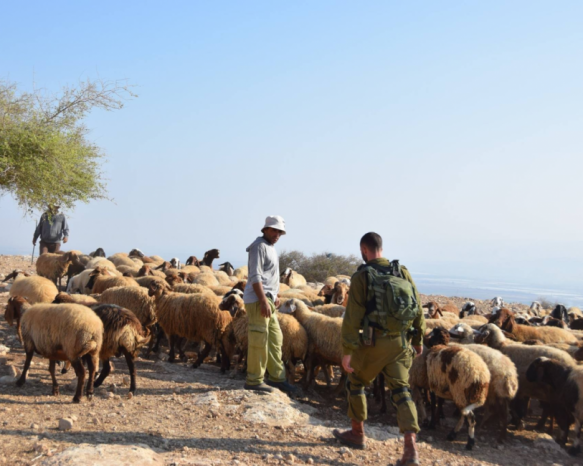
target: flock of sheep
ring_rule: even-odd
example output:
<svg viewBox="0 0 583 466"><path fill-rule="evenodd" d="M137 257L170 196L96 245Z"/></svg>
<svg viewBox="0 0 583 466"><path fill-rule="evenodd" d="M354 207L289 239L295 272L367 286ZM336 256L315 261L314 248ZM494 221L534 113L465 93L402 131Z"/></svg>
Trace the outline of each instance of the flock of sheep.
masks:
<svg viewBox="0 0 583 466"><path fill-rule="evenodd" d="M88 399L111 371L111 357L124 355L130 372L130 394L136 391L136 370L134 361L140 349L158 352L163 343L169 347L168 361L187 360L186 345L200 344L194 367L200 366L214 352L223 373L236 361L244 371L247 348L248 322L242 298L247 276L246 266L235 269L227 261L214 270L213 261L219 257L218 249L207 251L201 261L192 255L184 266L175 258L168 262L158 256L147 256L137 249L107 257L101 248L88 255L75 251L59 254L42 254L37 261L37 276L14 270L4 281L13 280L4 317L10 325L16 323L17 332L26 353L26 361L17 385L23 386L34 352L49 359L54 395L59 392L55 371L58 361L65 361L63 372L73 367L78 379L74 402L81 401L83 388ZM560 306L546 311L535 301L528 312L516 312L506 307L501 298L494 298L490 312L480 314L473 302L468 302L460 309L450 304L442 306L435 302L425 303L427 331L422 355L414 359L409 381L421 420L429 428L435 427L443 416L443 402L450 399L459 411L459 420L447 438L453 440L467 420L469 428L466 448L471 449L475 441L475 409L483 408L482 424L493 416L500 424L500 442L506 438L508 419L520 430L532 399L538 400L543 411L537 428L544 429L549 419L556 422L561 431L559 443L566 444L571 423L575 423L575 441L569 452L576 453L581 449L579 435L583 418L583 368L578 365L583 359L583 315L579 309ZM280 306L277 315L283 335L282 353L289 381L296 383L295 365L301 361L304 367L301 381L306 389L312 385L319 371L323 372L328 385L332 385L333 367L341 368L342 352L341 327L350 289L350 278L346 276L330 277L323 283L307 283L305 277L287 268L281 275ZM385 411L384 380L378 379L376 385ZM60 292L56 285L67 276L66 292ZM342 373L337 391L343 390L346 374ZM102 363L101 372L94 382L100 359Z"/></svg>

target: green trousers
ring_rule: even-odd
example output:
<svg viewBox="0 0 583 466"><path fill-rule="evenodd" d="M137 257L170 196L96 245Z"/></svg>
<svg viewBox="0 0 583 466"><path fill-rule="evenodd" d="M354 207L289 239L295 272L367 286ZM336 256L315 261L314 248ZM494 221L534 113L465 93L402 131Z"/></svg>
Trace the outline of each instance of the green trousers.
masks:
<svg viewBox="0 0 583 466"><path fill-rule="evenodd" d="M263 382L266 368L269 373L269 380L276 382L281 382L286 380L285 368L282 359L282 349L283 337L276 314L277 311L272 301L268 300L272 312L271 317L266 318L261 315L260 302L245 304L249 322L248 329L247 381L247 385L257 385Z"/></svg>
<svg viewBox="0 0 583 466"><path fill-rule="evenodd" d="M409 370L412 364L414 350L409 345L406 349L402 349L402 341L400 336L377 337L375 346L362 346L353 352L351 363L354 372L348 375L347 387L348 395L348 417L361 422L367 419L367 406L364 388L372 383L379 373L383 372L388 388L393 392L392 401L397 410L397 420L401 433L408 432L419 432L417 417L417 411L409 390Z"/></svg>

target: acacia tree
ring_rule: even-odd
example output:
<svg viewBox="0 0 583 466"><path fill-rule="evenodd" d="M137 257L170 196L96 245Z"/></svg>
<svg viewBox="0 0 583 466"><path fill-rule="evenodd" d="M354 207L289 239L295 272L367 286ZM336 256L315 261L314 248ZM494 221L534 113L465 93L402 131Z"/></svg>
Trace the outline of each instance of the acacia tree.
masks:
<svg viewBox="0 0 583 466"><path fill-rule="evenodd" d="M74 87L64 87L59 95L50 95L40 90L29 92L19 92L15 84L0 82L0 195L11 194L22 208L30 214L34 209L44 211L49 205L58 204L69 210L75 203L108 198L101 166L104 157L103 150L87 139L88 129L82 121L94 107L109 110L121 109L125 100L136 96L125 81L95 81L87 80Z"/></svg>

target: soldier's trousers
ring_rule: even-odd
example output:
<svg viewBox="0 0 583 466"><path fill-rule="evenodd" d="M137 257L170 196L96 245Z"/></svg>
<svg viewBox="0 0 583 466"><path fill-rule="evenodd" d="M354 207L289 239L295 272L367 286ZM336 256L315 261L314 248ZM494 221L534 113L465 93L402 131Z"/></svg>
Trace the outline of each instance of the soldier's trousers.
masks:
<svg viewBox="0 0 583 466"><path fill-rule="evenodd" d="M412 399L408 384L409 372L414 355L413 347L402 348L402 340L400 336L377 337L375 346L362 346L353 352L351 363L354 372L348 375L347 389L348 393L348 416L357 421L364 421L367 417L367 406L364 388L372 383L379 373L383 372L388 387L392 392L392 401L397 410L397 420L401 432L419 432L416 407Z"/></svg>
<svg viewBox="0 0 583 466"><path fill-rule="evenodd" d="M283 337L276 314L277 310L271 300L268 300L272 313L270 318L266 318L261 315L260 304L259 302L244 305L248 316L248 344L247 367L247 384L252 385L257 385L263 382L266 369L269 373L269 377L271 381L277 382L286 381L285 367L282 361L282 349Z"/></svg>

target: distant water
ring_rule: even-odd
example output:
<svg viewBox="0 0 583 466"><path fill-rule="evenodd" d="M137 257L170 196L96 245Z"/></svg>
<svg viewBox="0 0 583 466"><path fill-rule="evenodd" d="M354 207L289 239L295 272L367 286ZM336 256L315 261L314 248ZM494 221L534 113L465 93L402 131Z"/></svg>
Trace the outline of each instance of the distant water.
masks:
<svg viewBox="0 0 583 466"><path fill-rule="evenodd" d="M483 300L500 296L507 302L517 302L530 305L533 301L544 298L552 302L558 302L570 306L583 307L583 289L577 290L535 287L523 284L489 280L450 278L436 276L417 272L413 274L417 287L421 293L427 294L473 298Z"/></svg>

